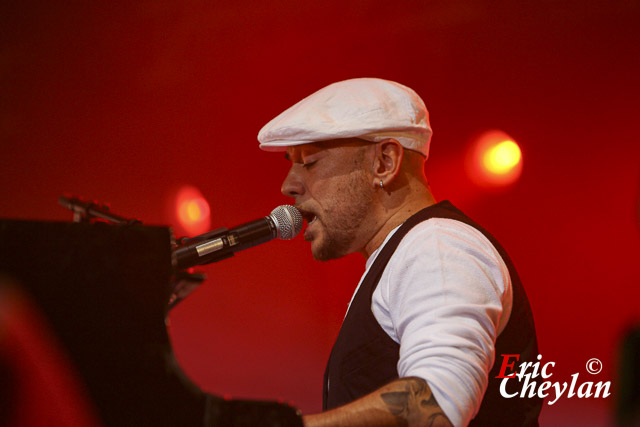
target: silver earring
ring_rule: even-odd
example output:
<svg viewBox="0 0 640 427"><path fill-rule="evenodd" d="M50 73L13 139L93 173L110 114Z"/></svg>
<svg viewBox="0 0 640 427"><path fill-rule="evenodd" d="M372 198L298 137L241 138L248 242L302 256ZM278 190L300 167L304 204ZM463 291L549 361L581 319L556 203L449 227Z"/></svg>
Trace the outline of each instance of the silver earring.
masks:
<svg viewBox="0 0 640 427"><path fill-rule="evenodd" d="M380 179L379 184L380 188L383 189L384 189L383 181L381 180Z"/></svg>

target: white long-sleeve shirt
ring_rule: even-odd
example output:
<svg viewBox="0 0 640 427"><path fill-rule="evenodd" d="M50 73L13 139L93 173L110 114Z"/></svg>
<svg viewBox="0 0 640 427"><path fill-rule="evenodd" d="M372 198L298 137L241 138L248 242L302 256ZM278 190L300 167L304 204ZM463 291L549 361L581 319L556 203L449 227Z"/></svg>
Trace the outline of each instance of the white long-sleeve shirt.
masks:
<svg viewBox="0 0 640 427"><path fill-rule="evenodd" d="M496 338L507 324L512 307L512 288L508 270L497 250L479 230L459 221L442 218L432 218L415 226L402 240L388 263L374 292L372 300L372 312L383 330L401 346L397 368L399 377L422 377L428 384L440 406L455 427L467 425L479 409L488 381L488 374L494 362ZM395 232L397 227L387 237L382 245L369 257L359 287L381 249Z"/></svg>

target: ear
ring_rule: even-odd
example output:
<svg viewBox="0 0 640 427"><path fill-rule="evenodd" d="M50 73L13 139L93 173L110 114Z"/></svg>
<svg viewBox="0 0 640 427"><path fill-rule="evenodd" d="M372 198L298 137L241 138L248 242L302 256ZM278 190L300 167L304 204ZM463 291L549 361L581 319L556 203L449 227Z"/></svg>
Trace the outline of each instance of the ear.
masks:
<svg viewBox="0 0 640 427"><path fill-rule="evenodd" d="M383 186L389 185L398 175L404 154L404 150L399 141L389 138L375 144L374 165L373 176L374 180L373 185L379 188L381 181Z"/></svg>

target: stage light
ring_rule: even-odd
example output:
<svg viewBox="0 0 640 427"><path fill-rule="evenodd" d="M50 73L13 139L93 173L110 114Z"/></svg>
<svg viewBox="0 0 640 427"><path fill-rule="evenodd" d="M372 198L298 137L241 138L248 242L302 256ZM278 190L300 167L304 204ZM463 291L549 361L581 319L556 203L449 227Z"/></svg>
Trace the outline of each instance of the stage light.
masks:
<svg viewBox="0 0 640 427"><path fill-rule="evenodd" d="M196 199L183 201L179 207L179 216L180 220L183 224L191 222L192 223L198 222L200 221L209 214L208 210L209 210L207 202L201 198Z"/></svg>
<svg viewBox="0 0 640 427"><path fill-rule="evenodd" d="M513 141L509 140L500 142L486 151L483 157L483 163L485 167L490 173L502 175L507 173L515 167L521 161L521 151L517 144Z"/></svg>
<svg viewBox="0 0 640 427"><path fill-rule="evenodd" d="M504 187L514 183L520 177L522 170L522 154L520 148L513 138L501 131L490 131L483 134L474 142L467 158L466 169L469 175L476 184L483 187L491 187L495 188Z"/></svg>
<svg viewBox="0 0 640 427"><path fill-rule="evenodd" d="M188 234L194 235L201 234L209 230L210 224L210 208L208 203L199 190L192 186L183 186L178 190L175 205L175 213L180 224Z"/></svg>

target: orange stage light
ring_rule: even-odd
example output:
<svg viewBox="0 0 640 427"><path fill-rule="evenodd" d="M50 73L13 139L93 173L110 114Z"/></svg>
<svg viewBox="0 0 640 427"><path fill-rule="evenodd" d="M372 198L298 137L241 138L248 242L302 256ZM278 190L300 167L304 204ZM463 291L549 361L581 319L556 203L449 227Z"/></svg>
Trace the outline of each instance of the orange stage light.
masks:
<svg viewBox="0 0 640 427"><path fill-rule="evenodd" d="M190 186L184 186L178 189L175 206L175 211L180 224L188 234L193 235L201 234L209 230L210 224L210 208L208 203L201 193L196 187Z"/></svg>
<svg viewBox="0 0 640 427"><path fill-rule="evenodd" d="M501 131L490 131L483 134L473 143L470 151L467 157L466 168L467 172L473 181L479 186L495 188L505 187L517 181L521 174L522 170L522 154L520 148L513 138Z"/></svg>

